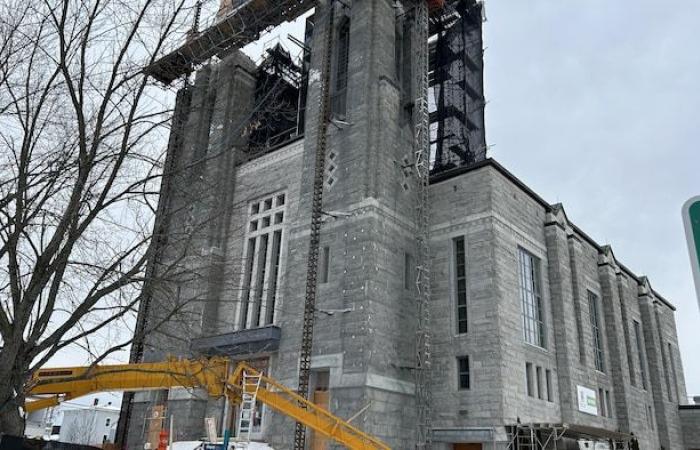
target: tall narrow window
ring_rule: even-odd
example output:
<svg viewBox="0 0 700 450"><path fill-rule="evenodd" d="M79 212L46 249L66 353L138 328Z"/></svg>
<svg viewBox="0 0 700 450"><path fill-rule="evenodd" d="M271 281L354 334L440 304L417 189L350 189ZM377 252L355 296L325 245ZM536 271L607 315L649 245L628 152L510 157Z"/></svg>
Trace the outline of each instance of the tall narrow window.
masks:
<svg viewBox="0 0 700 450"><path fill-rule="evenodd" d="M603 373L605 371L604 362L604 356L599 314L598 300L598 296L588 290L588 295L590 319L592 330L594 350L595 368Z"/></svg>
<svg viewBox="0 0 700 450"><path fill-rule="evenodd" d="M465 390L470 389L470 379L469 360L468 356L457 357L458 365L458 370L459 390Z"/></svg>
<svg viewBox="0 0 700 450"><path fill-rule="evenodd" d="M544 398L543 388L542 369L539 365L536 368L536 378L537 396L540 400Z"/></svg>
<svg viewBox="0 0 700 450"><path fill-rule="evenodd" d="M454 254L455 278L455 291L457 314L457 332L461 334L468 332L467 299L466 268L465 242L464 237L458 237L453 240Z"/></svg>
<svg viewBox="0 0 700 450"><path fill-rule="evenodd" d="M528 363L525 364L526 374L526 385L527 395L531 397L534 397L534 387L532 369L532 364L528 362Z"/></svg>
<svg viewBox="0 0 700 450"><path fill-rule="evenodd" d="M604 391L605 397L605 403L607 414L607 416L612 418L613 416L612 404L611 399L610 393L609 389Z"/></svg>
<svg viewBox="0 0 700 450"><path fill-rule="evenodd" d="M540 265L539 259L535 257L524 249L518 248L519 262L520 292L521 299L524 337L525 341L531 344L543 347L546 345L546 337L541 292Z"/></svg>
<svg viewBox="0 0 700 450"><path fill-rule="evenodd" d="M408 252L404 252L404 290L412 290L415 285L416 277L415 269L412 254Z"/></svg>
<svg viewBox="0 0 700 450"><path fill-rule="evenodd" d="M256 287L255 292L251 321L250 326L255 327L259 326L260 316L262 307L265 277L268 264L268 257L267 253L268 249L268 235L262 235L260 238L256 267L257 266L254 283Z"/></svg>
<svg viewBox="0 0 700 450"><path fill-rule="evenodd" d="M269 325L274 323L277 294L278 279L280 263L282 232L280 229L274 232L273 238L272 259L272 265L270 277L270 283L268 291L268 295L265 325Z"/></svg>
<svg viewBox="0 0 700 450"><path fill-rule="evenodd" d="M598 392L598 397L599 413L602 417L606 417L606 407L603 389L599 387Z"/></svg>
<svg viewBox="0 0 700 450"><path fill-rule="evenodd" d="M344 18L338 29L336 69L333 100L333 113L344 119L346 111L349 57L350 31L350 22L348 18Z"/></svg>
<svg viewBox="0 0 700 450"><path fill-rule="evenodd" d="M638 356L640 372L640 376L642 384L642 387L645 391L647 388L646 365L645 351L642 339L640 323L636 321L633 321L633 325Z"/></svg>
<svg viewBox="0 0 700 450"><path fill-rule="evenodd" d="M576 245L575 247L574 240L571 236L568 240L569 262L571 269L571 284L573 295L573 302L576 328L577 334L579 361L581 365L587 365L586 356L582 316L582 305L583 301L580 294L579 285L577 254Z"/></svg>
<svg viewBox="0 0 700 450"><path fill-rule="evenodd" d="M552 402L553 400L552 383L551 374L551 370L547 369L545 373L547 401Z"/></svg>
<svg viewBox="0 0 700 450"><path fill-rule="evenodd" d="M330 256L330 250L328 246L321 248L321 253L320 257L319 266L320 274L319 279L319 283L323 284L328 282L329 278Z"/></svg>
<svg viewBox="0 0 700 450"><path fill-rule="evenodd" d="M256 248L256 238L255 237L248 239L248 246L246 256L246 268L244 278L241 301L241 308L239 328L244 330L247 326L247 320L250 300L251 284L255 260Z"/></svg>

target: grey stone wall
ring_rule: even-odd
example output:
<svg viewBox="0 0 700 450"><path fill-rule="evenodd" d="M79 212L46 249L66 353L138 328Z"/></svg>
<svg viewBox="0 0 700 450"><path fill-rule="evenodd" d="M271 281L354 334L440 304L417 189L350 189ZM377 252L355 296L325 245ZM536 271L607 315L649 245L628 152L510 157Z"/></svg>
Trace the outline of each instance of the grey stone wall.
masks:
<svg viewBox="0 0 700 450"><path fill-rule="evenodd" d="M700 408L696 406L695 408L681 409L679 413L682 431L684 439L684 449L693 450L700 449Z"/></svg>

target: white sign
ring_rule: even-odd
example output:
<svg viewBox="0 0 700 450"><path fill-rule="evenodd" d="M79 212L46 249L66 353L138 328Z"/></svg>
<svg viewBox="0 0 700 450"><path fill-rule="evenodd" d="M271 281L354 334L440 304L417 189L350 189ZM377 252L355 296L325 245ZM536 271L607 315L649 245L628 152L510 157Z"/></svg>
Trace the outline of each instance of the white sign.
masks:
<svg viewBox="0 0 700 450"><path fill-rule="evenodd" d="M577 387L578 405L578 409L582 412L587 414L596 415L598 414L598 409L596 392L594 390L578 385Z"/></svg>

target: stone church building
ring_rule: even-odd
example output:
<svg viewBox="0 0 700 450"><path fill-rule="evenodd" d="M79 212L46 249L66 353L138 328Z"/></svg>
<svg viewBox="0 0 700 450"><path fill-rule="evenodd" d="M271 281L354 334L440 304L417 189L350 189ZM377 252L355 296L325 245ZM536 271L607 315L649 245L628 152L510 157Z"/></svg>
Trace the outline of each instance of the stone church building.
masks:
<svg viewBox="0 0 700 450"><path fill-rule="evenodd" d="M303 59L296 62L282 46L270 48L259 65L236 49L199 69L177 95L154 238L157 246L148 271L153 280L145 291L138 322L145 332L137 359L148 362L172 356L222 355L250 362L291 388L296 388L304 306L316 139L319 126L320 69L326 33L333 33L331 93L332 114L328 132L310 398L343 418L399 450L415 447L415 340L416 182L413 174L414 26L411 3L391 0L341 0L321 3L307 19ZM470 0L458 0L431 22L431 128L430 239L432 366L430 381L433 449L571 448L593 448L595 441L606 448L675 449L700 448L699 442L684 442L683 416L686 392L672 303L660 294L646 277L632 272L615 255L613 249L594 240L567 218L564 206L547 202L486 153L483 76L482 5ZM226 423L234 423L236 409L196 391L172 389L168 392L128 394L122 414L129 449L142 449L153 430L155 410L174 416L175 440L194 440L206 435L205 418L214 418L221 434ZM262 406L256 412L253 437L279 449L293 449L294 423ZM309 448L336 448L308 433Z"/></svg>

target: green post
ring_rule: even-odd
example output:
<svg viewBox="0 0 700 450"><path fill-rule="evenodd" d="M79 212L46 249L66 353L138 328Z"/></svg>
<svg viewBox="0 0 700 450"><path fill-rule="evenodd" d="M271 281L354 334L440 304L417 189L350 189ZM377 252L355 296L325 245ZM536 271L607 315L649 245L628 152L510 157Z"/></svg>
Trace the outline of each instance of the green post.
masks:
<svg viewBox="0 0 700 450"><path fill-rule="evenodd" d="M700 306L700 196L692 198L686 202L683 208L683 218L685 226L688 245L691 262L695 283L697 298Z"/></svg>

